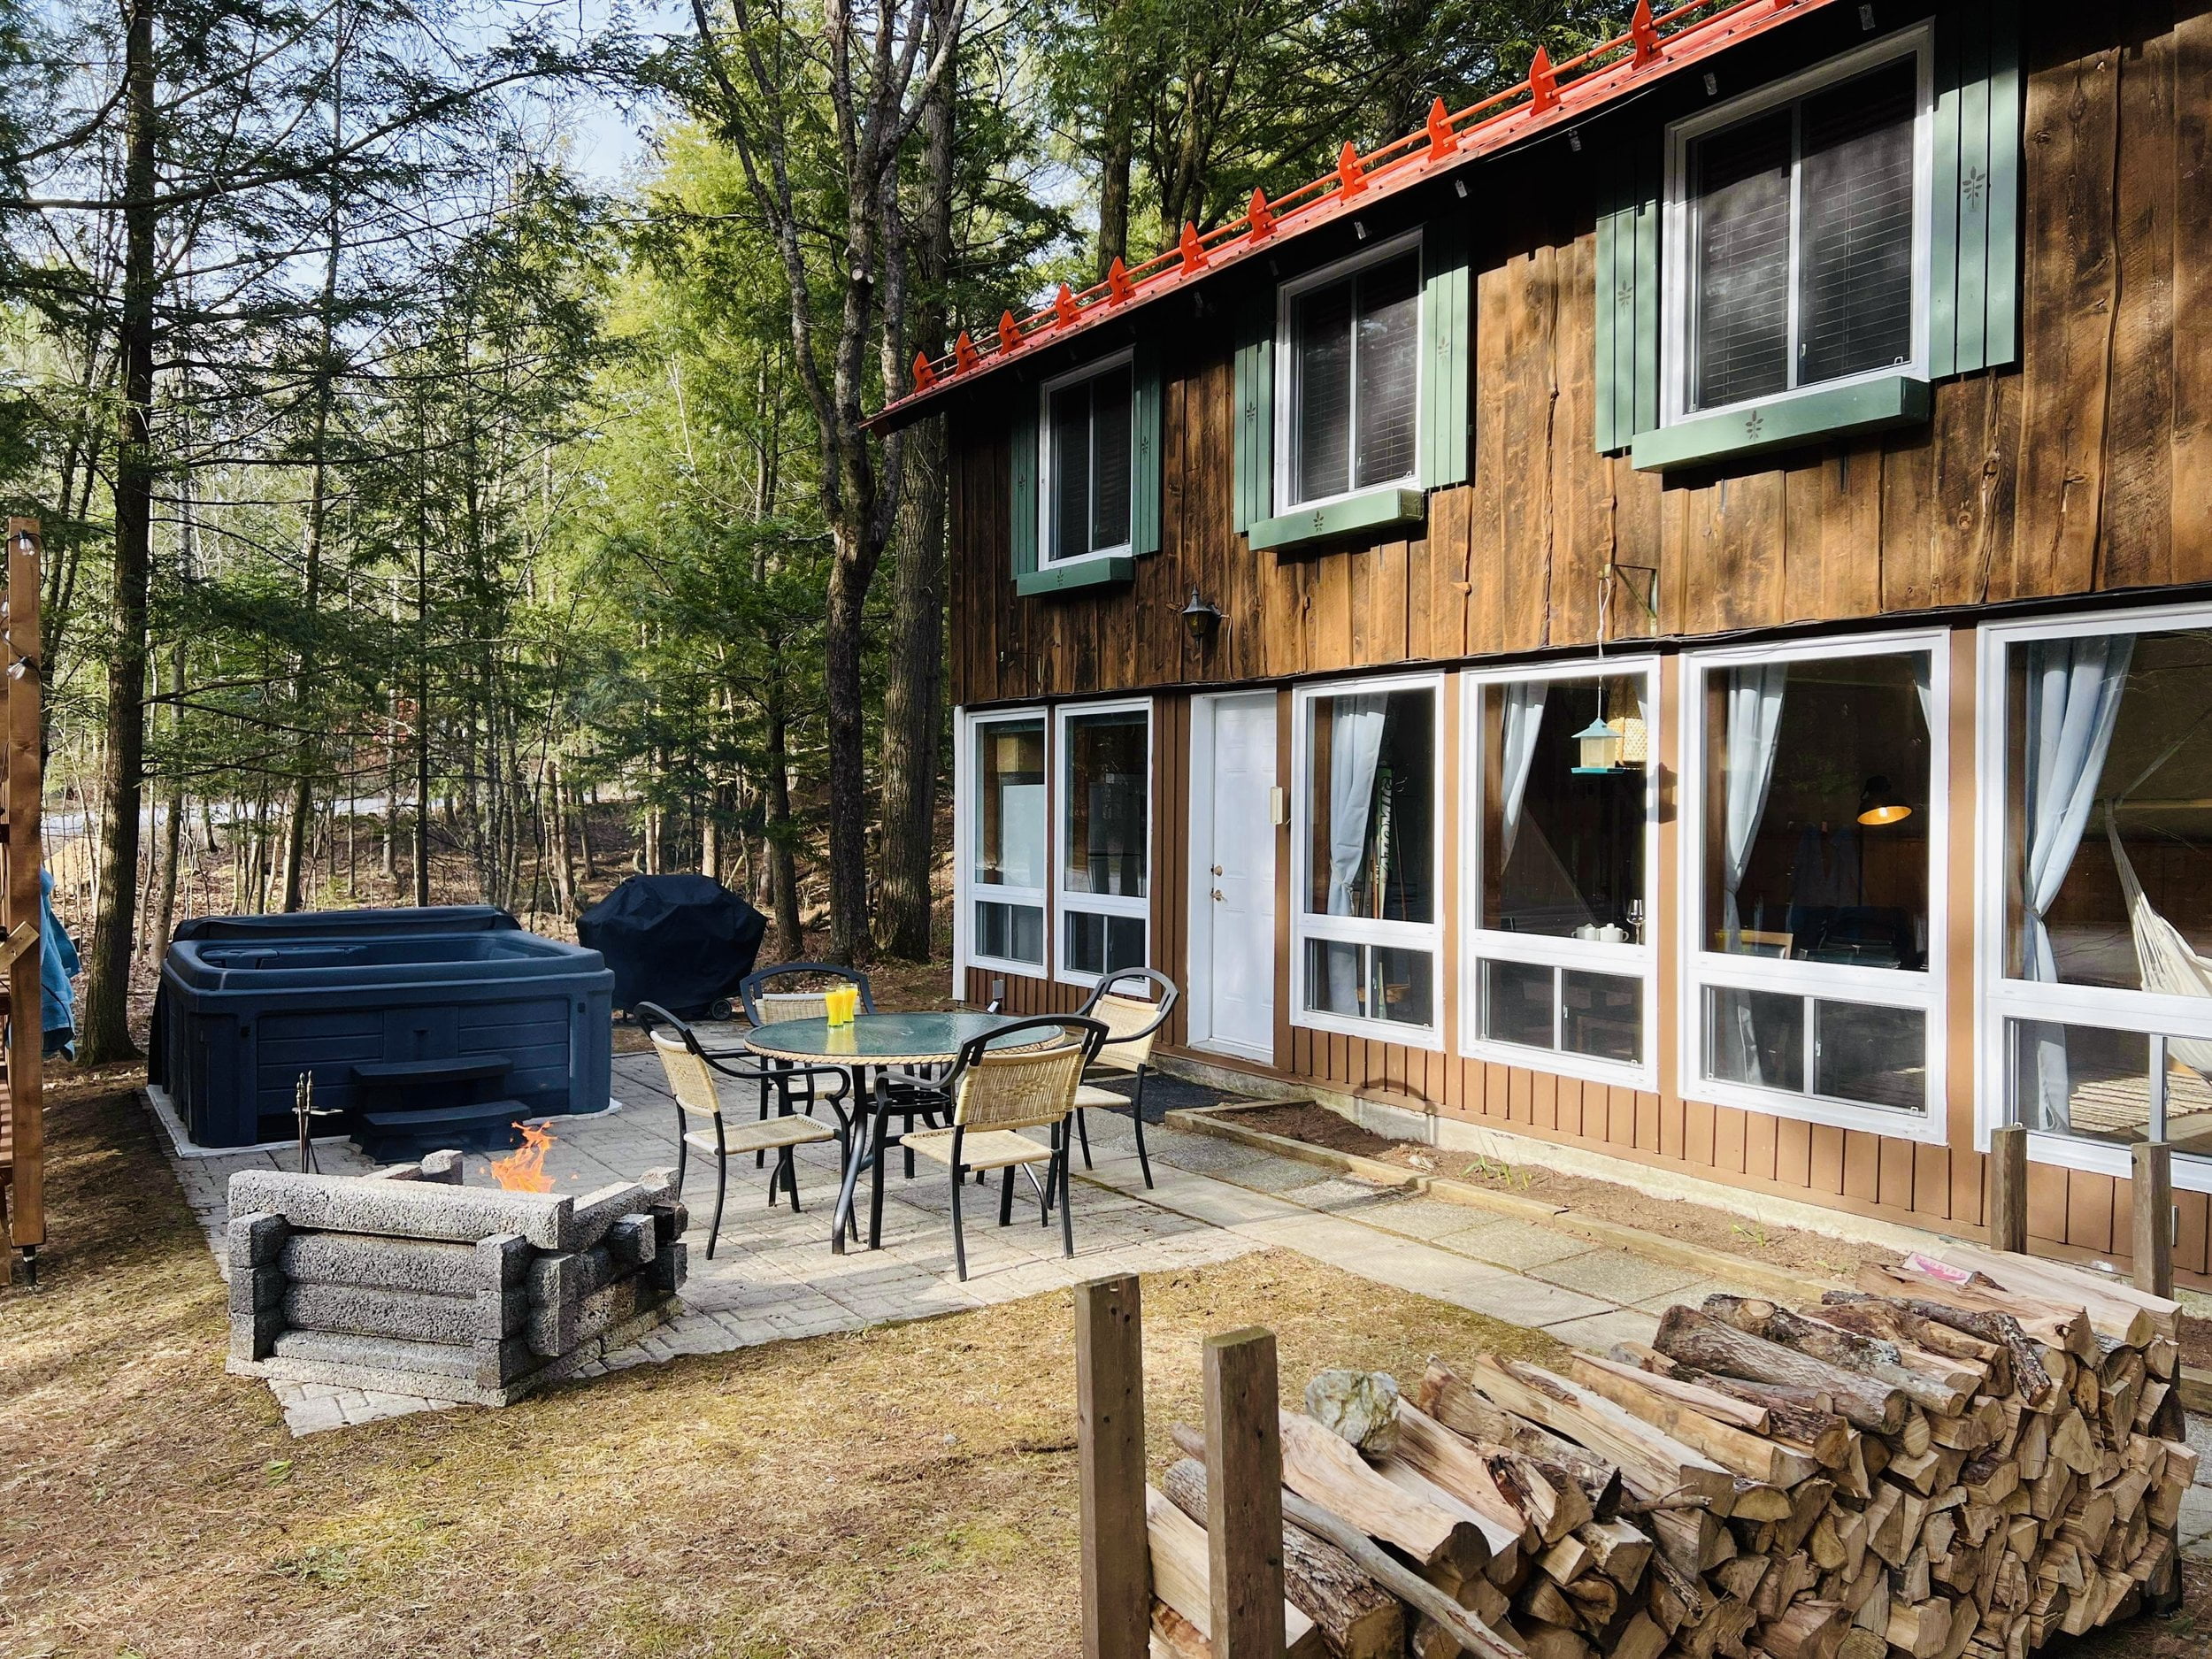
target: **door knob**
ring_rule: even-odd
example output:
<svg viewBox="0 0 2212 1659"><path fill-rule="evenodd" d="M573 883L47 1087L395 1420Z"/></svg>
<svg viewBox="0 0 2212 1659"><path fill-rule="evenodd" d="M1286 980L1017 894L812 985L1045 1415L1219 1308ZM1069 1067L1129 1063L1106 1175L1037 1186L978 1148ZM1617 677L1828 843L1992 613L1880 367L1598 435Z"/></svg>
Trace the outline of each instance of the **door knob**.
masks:
<svg viewBox="0 0 2212 1659"><path fill-rule="evenodd" d="M1220 902L1224 901L1224 895L1220 889L1215 887L1211 892L1211 899L1216 902Z"/></svg>
<svg viewBox="0 0 2212 1659"><path fill-rule="evenodd" d="M1216 877L1219 877L1225 874L1224 867L1217 864L1211 866L1211 873Z"/></svg>

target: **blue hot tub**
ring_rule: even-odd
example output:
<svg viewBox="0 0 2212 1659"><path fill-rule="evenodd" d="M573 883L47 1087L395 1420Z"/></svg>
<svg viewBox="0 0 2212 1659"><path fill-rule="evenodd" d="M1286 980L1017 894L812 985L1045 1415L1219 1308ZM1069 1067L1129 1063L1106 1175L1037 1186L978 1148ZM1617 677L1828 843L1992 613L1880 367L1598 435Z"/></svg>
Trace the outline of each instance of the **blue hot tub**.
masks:
<svg viewBox="0 0 2212 1659"><path fill-rule="evenodd" d="M526 933L511 916L486 907L200 918L179 928L165 961L155 1010L150 1079L167 1091L193 1141L204 1147L241 1146L293 1136L295 1087L301 1071L313 1071L316 1106L346 1112L343 1126L367 1141L393 1141L392 1119L420 1115L423 1141L460 1145L475 1118L503 1126L509 1118L597 1112L610 1102L611 975L597 952Z"/></svg>

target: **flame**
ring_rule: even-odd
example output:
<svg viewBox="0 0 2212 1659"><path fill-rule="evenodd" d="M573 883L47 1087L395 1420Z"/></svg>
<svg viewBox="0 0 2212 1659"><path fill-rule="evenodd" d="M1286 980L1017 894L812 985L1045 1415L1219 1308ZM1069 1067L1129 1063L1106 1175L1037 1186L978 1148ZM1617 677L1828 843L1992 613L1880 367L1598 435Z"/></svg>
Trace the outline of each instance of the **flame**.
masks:
<svg viewBox="0 0 2212 1659"><path fill-rule="evenodd" d="M546 1157L556 1138L549 1129L518 1123L513 1125L524 1137L524 1146L490 1163L488 1171L503 1190L545 1194L553 1190L554 1179L543 1171Z"/></svg>

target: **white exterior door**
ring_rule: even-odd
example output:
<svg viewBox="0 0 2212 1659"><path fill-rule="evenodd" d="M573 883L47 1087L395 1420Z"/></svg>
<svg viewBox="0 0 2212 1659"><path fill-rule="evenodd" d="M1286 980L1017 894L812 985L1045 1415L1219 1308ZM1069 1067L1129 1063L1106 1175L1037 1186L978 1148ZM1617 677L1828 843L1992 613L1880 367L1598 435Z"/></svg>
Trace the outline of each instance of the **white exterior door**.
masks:
<svg viewBox="0 0 2212 1659"><path fill-rule="evenodd" d="M1192 1039L1194 1045L1266 1063L1274 1059L1275 854L1273 795L1277 781L1276 695L1270 692L1198 697L1193 708L1191 892Z"/></svg>

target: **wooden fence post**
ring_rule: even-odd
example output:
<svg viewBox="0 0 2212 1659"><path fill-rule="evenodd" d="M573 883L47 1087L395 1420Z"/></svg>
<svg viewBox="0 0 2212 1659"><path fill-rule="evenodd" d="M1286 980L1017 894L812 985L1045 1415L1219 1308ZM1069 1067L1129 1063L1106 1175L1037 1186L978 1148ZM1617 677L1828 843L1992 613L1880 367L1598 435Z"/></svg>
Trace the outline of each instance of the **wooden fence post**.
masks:
<svg viewBox="0 0 2212 1659"><path fill-rule="evenodd" d="M1213 1659L1282 1659L1285 1650L1281 1447L1276 1346L1272 1332L1255 1327L1210 1336L1203 1343L1203 1374L1208 1503L1210 1633Z"/></svg>
<svg viewBox="0 0 2212 1659"><path fill-rule="evenodd" d="M1086 1659L1147 1659L1150 1634L1150 1584L1147 1518L1140 1283L1135 1275L1089 1280L1075 1289L1083 1653Z"/></svg>
<svg viewBox="0 0 2212 1659"><path fill-rule="evenodd" d="M2010 1125L1993 1129L1986 1163L1985 1212L1991 1249L2026 1254L2028 1240L2027 1181L2027 1131L2023 1125Z"/></svg>
<svg viewBox="0 0 2212 1659"><path fill-rule="evenodd" d="M2131 1148L2133 1213L2132 1282L2139 1289L2170 1299L2174 1294L2172 1255L2174 1225L2170 1146L2162 1141L2136 1143Z"/></svg>

